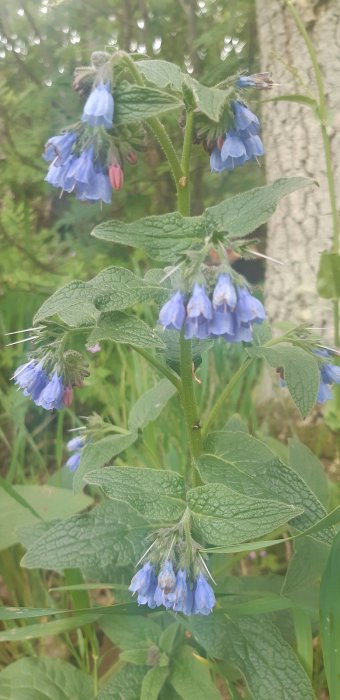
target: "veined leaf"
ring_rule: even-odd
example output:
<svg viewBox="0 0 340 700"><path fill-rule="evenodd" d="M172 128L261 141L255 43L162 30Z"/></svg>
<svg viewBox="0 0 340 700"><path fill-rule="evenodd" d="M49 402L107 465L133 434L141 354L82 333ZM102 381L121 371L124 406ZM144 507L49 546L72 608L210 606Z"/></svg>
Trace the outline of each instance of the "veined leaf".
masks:
<svg viewBox="0 0 340 700"><path fill-rule="evenodd" d="M114 119L116 124L128 124L146 120L151 117L159 115L183 107L183 102L175 96L158 89L130 84L126 84L119 87L115 90L115 115Z"/></svg>
<svg viewBox="0 0 340 700"><path fill-rule="evenodd" d="M120 312L108 312L100 315L96 326L91 332L88 338L88 343L93 344L106 339L118 343L134 345L138 347L165 347L159 335L144 322L135 316L129 316Z"/></svg>
<svg viewBox="0 0 340 700"><path fill-rule="evenodd" d="M136 430L126 434L111 434L93 443L86 444L81 451L81 458L80 463L74 475L73 487L77 494L83 487L83 480L86 474L95 469L97 469L110 462L116 456L121 453L137 440L138 436Z"/></svg>
<svg viewBox="0 0 340 700"><path fill-rule="evenodd" d="M176 91L181 92L184 75L178 66L170 62L161 60L137 60L135 65L148 81L152 82L162 89L168 87L168 86Z"/></svg>
<svg viewBox="0 0 340 700"><path fill-rule="evenodd" d="M188 645L182 645L175 655L174 663L170 678L170 682L180 697L186 700L221 700L221 696L212 678L209 667L206 663L206 659L200 659L196 650L192 647Z"/></svg>
<svg viewBox="0 0 340 700"><path fill-rule="evenodd" d="M195 532L210 544L223 545L230 545L241 543L249 538L259 536L284 524L301 513L302 509L276 501L248 497L221 484L213 483L204 486L195 488L188 492L187 499L192 516L192 520Z"/></svg>
<svg viewBox="0 0 340 700"><path fill-rule="evenodd" d="M87 483L100 486L105 494L110 498L124 501L150 520L165 521L175 521L180 519L185 509L185 499L184 480L177 472L144 468L127 467L109 467L104 470L91 472L86 476Z"/></svg>
<svg viewBox="0 0 340 700"><path fill-rule="evenodd" d="M100 691L96 700L119 700L126 699L140 698L143 679L150 668L146 666L139 666L128 664L116 672L107 685L104 686Z"/></svg>
<svg viewBox="0 0 340 700"><path fill-rule="evenodd" d="M154 421L158 417L169 400L176 392L176 389L172 383L167 379L163 379L140 397L131 409L128 422L129 429L135 431L142 429L150 422Z"/></svg>
<svg viewBox="0 0 340 700"><path fill-rule="evenodd" d="M0 673L0 700L47 700L80 700L94 700L93 679L78 669L73 665L60 659L54 658L22 658L11 664Z"/></svg>

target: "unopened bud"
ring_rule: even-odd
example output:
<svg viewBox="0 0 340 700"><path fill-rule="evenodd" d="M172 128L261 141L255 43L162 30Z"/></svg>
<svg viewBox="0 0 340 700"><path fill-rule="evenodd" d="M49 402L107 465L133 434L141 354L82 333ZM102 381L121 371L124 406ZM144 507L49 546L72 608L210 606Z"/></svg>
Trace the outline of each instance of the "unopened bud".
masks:
<svg viewBox="0 0 340 700"><path fill-rule="evenodd" d="M137 154L134 152L136 151L131 151L126 155L126 159L130 165L135 165L137 162Z"/></svg>
<svg viewBox="0 0 340 700"><path fill-rule="evenodd" d="M118 163L112 163L109 167L109 177L111 185L114 190L119 191L123 187L124 181L124 175L123 171L121 167Z"/></svg>
<svg viewBox="0 0 340 700"><path fill-rule="evenodd" d="M70 407L73 401L73 389L71 386L67 386L64 391L63 398L63 402L64 406L69 407Z"/></svg>

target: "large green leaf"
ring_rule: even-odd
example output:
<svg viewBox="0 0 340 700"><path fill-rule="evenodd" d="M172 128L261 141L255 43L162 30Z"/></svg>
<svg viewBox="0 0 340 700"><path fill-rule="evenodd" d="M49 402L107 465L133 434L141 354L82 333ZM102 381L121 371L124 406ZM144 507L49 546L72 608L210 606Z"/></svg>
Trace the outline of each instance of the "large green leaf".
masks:
<svg viewBox="0 0 340 700"><path fill-rule="evenodd" d="M301 513L302 509L276 501L249 497L235 491L221 484L214 483L195 488L188 492L187 497L188 505L191 511L193 524L196 534L210 544L223 545L231 545L244 542L249 539L262 535L284 524Z"/></svg>
<svg viewBox="0 0 340 700"><path fill-rule="evenodd" d="M178 473L159 469L127 467L109 467L103 470L91 472L86 476L87 483L100 486L105 494L110 498L120 500L127 503L150 520L165 521L175 521L180 519L185 509L185 499L184 480Z"/></svg>
<svg viewBox="0 0 340 700"><path fill-rule="evenodd" d="M304 480L292 469L286 465L263 443L251 436L240 432L221 431L209 434L205 447L205 452L198 461L198 468L203 481L209 483L221 483L245 495L263 499L267 498L303 508L303 513L289 522L298 531L304 531L326 516L326 510ZM315 535L320 540L330 543L333 538L333 530L323 530Z"/></svg>
<svg viewBox="0 0 340 700"><path fill-rule="evenodd" d="M106 339L118 343L134 345L138 347L164 347L164 344L158 334L148 326L145 322L134 316L130 316L120 312L108 312L100 315L97 324L88 337L88 343L93 344Z"/></svg>
<svg viewBox="0 0 340 700"><path fill-rule="evenodd" d="M39 657L40 658L22 658L8 666L0 674L0 700L81 700L94 700L93 679L70 664L60 659Z"/></svg>
<svg viewBox="0 0 340 700"><path fill-rule="evenodd" d="M340 255L329 251L324 251L321 255L317 279L317 287L319 295L323 298L332 299L340 299Z"/></svg>
<svg viewBox="0 0 340 700"><path fill-rule="evenodd" d="M339 651L340 635L340 598L339 594L340 588L340 532L338 532L333 543L322 579L320 591L320 626L322 646L324 662L330 697L330 700L337 700L340 696L340 655Z"/></svg>
<svg viewBox="0 0 340 700"><path fill-rule="evenodd" d="M323 465L313 452L304 444L294 439L289 439L289 461L290 465L301 477L317 497L327 510L329 503L329 491L328 480Z"/></svg>
<svg viewBox="0 0 340 700"><path fill-rule="evenodd" d="M156 666L158 667L151 668L144 677L142 685L141 692L140 700L157 700L160 692L169 674L169 669L166 667Z"/></svg>
<svg viewBox="0 0 340 700"><path fill-rule="evenodd" d="M318 607L320 582L326 563L329 552L329 547L325 544L314 540L307 536L294 540L294 554L289 563L282 589L282 595L290 599L296 604L316 615Z"/></svg>
<svg viewBox="0 0 340 700"><path fill-rule="evenodd" d="M146 646L157 645L160 636L162 632L162 628L150 617L144 615L140 617L136 616L118 615L113 616L109 615L104 615L101 619L100 626L111 641L121 649L125 650L130 649L145 648Z"/></svg>
<svg viewBox="0 0 340 700"><path fill-rule="evenodd" d="M28 568L63 569L71 568L100 569L112 564L120 567L124 567L136 561L140 555L142 542L147 532L147 521L126 504L116 501L103 503L89 512L74 516L67 520L58 522L31 545L23 559L22 564Z"/></svg>
<svg viewBox="0 0 340 700"><path fill-rule="evenodd" d="M102 312L124 310L139 302L159 297L160 289L158 285L154 285L139 278L126 268L111 267L104 270L88 282L76 280L68 284L57 291L43 303L33 319L36 324L55 315L70 326L92 325L97 322Z"/></svg>
<svg viewBox="0 0 340 700"><path fill-rule="evenodd" d="M176 389L172 383L166 379L163 379L142 395L137 401L132 408L129 415L128 425L130 430L135 431L143 429L148 423L154 421L158 417L169 400L176 392Z"/></svg>
<svg viewBox="0 0 340 700"><path fill-rule="evenodd" d="M23 498L37 513L44 520L49 521L58 518L66 518L76 512L89 506L92 500L83 494L75 496L71 491L67 489L48 486L30 485L21 485L13 487L17 494ZM0 549L4 549L18 542L19 538L17 532L17 528L30 525L35 523L39 523L39 519L33 515L32 511L22 505L5 491L0 488Z"/></svg>
<svg viewBox="0 0 340 700"><path fill-rule="evenodd" d="M145 120L153 116L157 116L166 112L183 107L183 102L173 95L154 88L138 86L138 85L125 84L115 90L115 114L114 119L116 124L127 124Z"/></svg>
<svg viewBox="0 0 340 700"><path fill-rule="evenodd" d="M101 689L96 700L139 700L141 695L141 691L143 679L150 667L145 666L139 666L128 664L115 673L112 680L105 686Z"/></svg>
<svg viewBox="0 0 340 700"><path fill-rule="evenodd" d="M218 239L243 237L267 221L274 212L278 202L282 197L300 188L310 184L311 180L301 177L280 179L272 184L251 190L225 200L216 206L207 208L201 216L193 217L182 217L178 212L174 212L158 216L147 217L128 224L118 220L108 221L99 225L93 230L92 235L103 240L135 247L142 249L155 259L165 262L174 262L190 248L202 245L207 236L217 235Z"/></svg>
<svg viewBox="0 0 340 700"><path fill-rule="evenodd" d="M184 75L178 66L167 61L159 60L139 60L134 63L138 69L150 83L152 82L162 89L168 87L172 88L177 91L181 92Z"/></svg>
<svg viewBox="0 0 340 700"><path fill-rule="evenodd" d="M284 378L291 395L302 416L305 417L315 405L320 381L320 374L318 362L311 354L298 347L287 345L282 345L279 347L253 347L248 349L249 354L253 357L261 357L265 359L271 367L284 369Z"/></svg>
<svg viewBox="0 0 340 700"><path fill-rule="evenodd" d="M196 650L192 647L188 645L183 645L177 651L175 655L173 667L170 678L170 683L178 694L183 700L221 700L221 696L214 683L208 666L207 665L205 659L200 659Z"/></svg>
<svg viewBox="0 0 340 700"><path fill-rule="evenodd" d="M93 443L90 443L84 446L81 452L81 461L74 475L73 487L76 493L82 489L84 476L91 471L98 469L112 460L117 455L121 453L137 440L138 436L137 431L132 431L126 434L111 434Z"/></svg>
<svg viewBox="0 0 340 700"><path fill-rule="evenodd" d="M268 616L239 617L235 620L228 619L222 615L217 614L204 619L193 616L185 623L195 638L203 647L209 656L226 661L240 671L244 677L251 694L252 700L291 700L295 698L299 700L314 700L314 695L310 681L292 648L285 642L276 626L270 622Z"/></svg>

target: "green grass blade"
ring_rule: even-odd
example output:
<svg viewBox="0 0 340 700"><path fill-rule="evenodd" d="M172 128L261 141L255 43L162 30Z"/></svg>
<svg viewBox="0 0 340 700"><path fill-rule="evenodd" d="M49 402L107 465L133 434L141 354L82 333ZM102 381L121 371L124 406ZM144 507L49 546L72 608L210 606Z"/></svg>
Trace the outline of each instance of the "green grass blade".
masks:
<svg viewBox="0 0 340 700"><path fill-rule="evenodd" d="M330 700L339 700L340 696L340 530L336 536L333 542L327 563L326 568L321 581L320 594L320 630L326 676L329 689Z"/></svg>

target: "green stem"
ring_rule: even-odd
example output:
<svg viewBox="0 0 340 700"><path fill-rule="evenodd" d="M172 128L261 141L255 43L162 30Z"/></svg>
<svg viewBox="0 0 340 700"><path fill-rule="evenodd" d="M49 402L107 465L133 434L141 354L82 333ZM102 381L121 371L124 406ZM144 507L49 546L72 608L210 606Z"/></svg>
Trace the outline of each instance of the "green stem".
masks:
<svg viewBox="0 0 340 700"><path fill-rule="evenodd" d="M254 358L247 358L235 373L220 395L216 402L207 419L202 430L202 438L204 439L208 432L212 423L214 422L218 414L224 403L229 397L234 388L237 383L253 362Z"/></svg>
<svg viewBox="0 0 340 700"><path fill-rule="evenodd" d="M330 143L329 137L327 133L327 104L322 73L319 65L316 51L304 24L299 14L291 0L284 0L294 20L296 26L304 41L310 56L317 86L319 99L318 110L323 143L329 194L330 204L332 216L333 240L333 253L339 255L340 235L340 223L337 208L335 182ZM336 346L340 346L339 311L339 303L336 298L333 302L334 324L334 338Z"/></svg>
<svg viewBox="0 0 340 700"><path fill-rule="evenodd" d="M180 380L178 376L171 370L155 358L152 354L145 350L139 347L133 345L130 347L147 360L147 362L153 366L169 380L176 388L180 394L182 390L182 385Z"/></svg>

